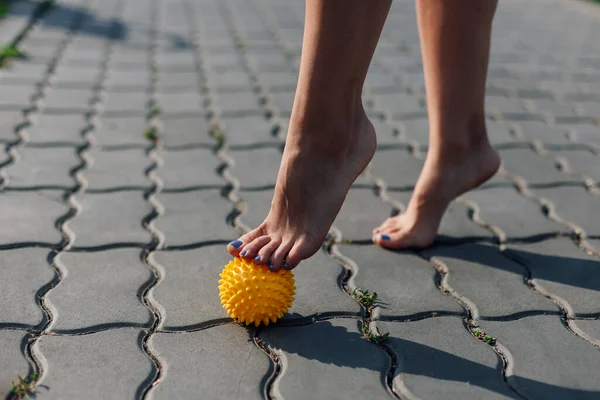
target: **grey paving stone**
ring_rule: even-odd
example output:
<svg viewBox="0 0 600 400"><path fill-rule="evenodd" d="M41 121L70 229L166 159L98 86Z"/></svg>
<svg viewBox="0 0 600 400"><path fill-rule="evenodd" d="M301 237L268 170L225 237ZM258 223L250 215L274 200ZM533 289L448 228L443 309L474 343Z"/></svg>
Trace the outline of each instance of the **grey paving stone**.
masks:
<svg viewBox="0 0 600 400"><path fill-rule="evenodd" d="M581 149L582 150L558 151L554 151L553 154L566 159L571 169L574 173L583 175L587 178L591 178L596 181L600 181L600 157L587 150Z"/></svg>
<svg viewBox="0 0 600 400"><path fill-rule="evenodd" d="M530 185L544 185L562 182L567 182L574 183L578 181L561 172L556 165L554 154L548 154L542 155L537 153L531 149L520 149L515 148L511 149L498 151L502 159L504 168L509 172L525 178Z"/></svg>
<svg viewBox="0 0 600 400"><path fill-rule="evenodd" d="M11 381L16 381L18 376L28 376L31 371L29 366L21 350L24 339L24 332L11 330L0 330L0 346L2 349L2 356L0 359L0 393L7 394L11 391L12 387Z"/></svg>
<svg viewBox="0 0 600 400"><path fill-rule="evenodd" d="M391 209L377 197L373 188L351 188L333 225L342 232L343 240L365 240L370 241L372 236L372 230L379 225L391 215Z"/></svg>
<svg viewBox="0 0 600 400"><path fill-rule="evenodd" d="M574 140L580 143L591 144L596 146L600 146L600 126L588 124L581 124L573 128L574 134Z"/></svg>
<svg viewBox="0 0 600 400"><path fill-rule="evenodd" d="M590 337L591 339L596 341L596 343L600 343L600 319L595 319L591 320L579 320L575 321L576 325Z"/></svg>
<svg viewBox="0 0 600 400"><path fill-rule="evenodd" d="M412 322L377 322L377 326L381 333L390 333L389 339L386 343L398 357L398 364L392 383L395 390L405 396L407 392L418 398L475 398L498 399L516 398L502 379L502 364L491 348L481 343L468 332L460 318L441 317Z"/></svg>
<svg viewBox="0 0 600 400"><path fill-rule="evenodd" d="M105 96L102 102L102 107L107 114L116 113L121 113L125 114L130 113L142 113L147 112L148 94L143 92L108 92Z"/></svg>
<svg viewBox="0 0 600 400"><path fill-rule="evenodd" d="M422 105L417 97L411 94L405 93L391 93L387 94L380 94L373 96L375 103L375 108L393 114L404 115L423 112L426 108Z"/></svg>
<svg viewBox="0 0 600 400"><path fill-rule="evenodd" d="M231 170L231 174L235 176L240 182L242 189L251 188L262 187L275 184L281 160L282 154L279 149L270 147L258 148L249 150L231 151L228 153L234 160L234 164Z"/></svg>
<svg viewBox="0 0 600 400"><path fill-rule="evenodd" d="M401 143L398 137L399 133L396 128L385 123L375 118L371 118L371 121L376 131L377 137L378 148L382 150L382 146L389 145L396 145Z"/></svg>
<svg viewBox="0 0 600 400"><path fill-rule="evenodd" d="M148 70L125 71L121 71L111 70L105 82L106 87L110 88L114 87L123 86L131 86L148 87L150 80L150 74Z"/></svg>
<svg viewBox="0 0 600 400"><path fill-rule="evenodd" d="M493 96L487 95L485 98L485 106L487 111L495 112L500 113L505 112L516 113L523 112L527 112L524 102L520 99L511 98L500 96Z"/></svg>
<svg viewBox="0 0 600 400"><path fill-rule="evenodd" d="M179 63L178 68L184 68L191 72L184 72L170 73L167 71L159 75L159 84L161 89L174 89L179 88L183 89L185 88L190 91L194 91L198 90L199 84L199 78L198 74L195 70L195 65L192 62L188 65Z"/></svg>
<svg viewBox="0 0 600 400"><path fill-rule="evenodd" d="M220 162L210 149L202 148L197 148L184 151L179 151L173 152L165 151L160 153L163 163L160 169L156 170L156 174L160 177L163 182L165 190L189 188L207 186L224 186L226 183L218 173L218 169Z"/></svg>
<svg viewBox="0 0 600 400"><path fill-rule="evenodd" d="M293 327L272 327L261 332L260 337L270 348L282 353L285 367L281 376L275 383L273 390L276 397L302 399L313 399L317 398L338 399L365 397L372 399L388 399L389 395L383 383L383 377L391 363L383 351L363 338L359 330L359 321L350 319L334 319L305 326Z"/></svg>
<svg viewBox="0 0 600 400"><path fill-rule="evenodd" d="M386 316L405 316L425 313L440 312L464 313L462 307L448 295L442 294L436 286L436 271L430 263L411 252L394 252L386 250L374 245L362 246L349 246L343 245L338 247L342 254L356 263L359 269L355 277L355 282L357 287L378 293L377 315Z"/></svg>
<svg viewBox="0 0 600 400"><path fill-rule="evenodd" d="M166 114L173 113L197 113L202 111L203 97L197 93L162 93L159 99L159 103L161 112Z"/></svg>
<svg viewBox="0 0 600 400"><path fill-rule="evenodd" d="M219 190L210 189L179 193L162 193L156 197L164 207L166 212L154 224L165 236L165 242L167 246L183 246L210 240L232 239L236 234L233 228L229 226L226 221L227 216L232 212L233 206L221 194Z"/></svg>
<svg viewBox="0 0 600 400"><path fill-rule="evenodd" d="M224 113L236 113L243 114L247 112L254 112L258 114L262 113L264 108L260 105L258 95L253 92L240 91L235 93L223 93L216 96L215 102L219 109Z"/></svg>
<svg viewBox="0 0 600 400"><path fill-rule="evenodd" d="M37 326L43 322L44 314L36 302L36 292L54 278L54 270L47 264L48 249L24 248L26 249L2 250L4 278L0 283L0 291L2 299L0 309L0 326L13 324L33 326Z"/></svg>
<svg viewBox="0 0 600 400"><path fill-rule="evenodd" d="M75 196L82 208L81 213L67 223L69 227L74 233L76 237L74 246L79 247L100 246L122 242L133 244L149 244L152 236L142 227L142 221L151 211L151 206L144 200L142 192L121 192L94 194L86 193Z"/></svg>
<svg viewBox="0 0 600 400"><path fill-rule="evenodd" d="M252 83L249 76L244 72L226 72L212 71L216 72L210 75L210 83L216 87L237 87L242 86L251 87Z"/></svg>
<svg viewBox="0 0 600 400"><path fill-rule="evenodd" d="M257 191L242 191L239 195L242 199L245 205L245 211L240 217L244 224L252 228L259 226L262 223L269 213L271 201L273 197L273 188Z"/></svg>
<svg viewBox="0 0 600 400"><path fill-rule="evenodd" d="M4 192L0 194L0 226L11 228L0 230L0 244L5 244L29 242L40 242L54 244L60 243L62 236L55 227L55 222L58 217L64 215L69 209L62 203L62 192L56 191L40 191L31 192Z"/></svg>
<svg viewBox="0 0 600 400"><path fill-rule="evenodd" d="M84 139L81 133L87 124L83 115L61 115L43 114L31 125L25 128L29 143L37 145L63 143L75 146L83 143Z"/></svg>
<svg viewBox="0 0 600 400"><path fill-rule="evenodd" d="M39 342L38 346L47 363L47 369L41 383L48 386L48 391L40 390L39 398L68 398L109 399L130 398L134 397L139 385L151 375L153 367L151 361L141 350L141 333L139 329L124 328L105 331L89 335L71 336L44 336ZM79 378L73 381L74 376Z"/></svg>
<svg viewBox="0 0 600 400"><path fill-rule="evenodd" d="M49 90L43 99L45 109L50 108L70 108L83 109L90 108L89 104L95 94L92 90L86 89L56 89L52 90Z"/></svg>
<svg viewBox="0 0 600 400"><path fill-rule="evenodd" d="M257 116L229 117L224 117L220 118L229 146L244 146L261 143L281 143L281 140L273 136L274 124L262 116Z"/></svg>
<svg viewBox="0 0 600 400"><path fill-rule="evenodd" d="M148 128L148 123L142 115L134 117L121 117L107 118L105 117L100 120L100 124L93 133L94 138L99 146L119 146L135 144L142 145L149 145L148 139L143 135Z"/></svg>
<svg viewBox="0 0 600 400"><path fill-rule="evenodd" d="M452 289L460 295L465 297L475 304L481 317L488 318L515 316L529 312L545 312L557 314L561 311L552 301L535 292L524 283L527 276L527 270L519 264L504 256L495 245L481 244L465 244L460 246L444 247L436 247L423 251L426 256L441 260L449 269L448 283Z"/></svg>
<svg viewBox="0 0 600 400"><path fill-rule="evenodd" d="M0 142L9 142L16 141L18 138L15 132L15 127L21 123L22 123L24 119L20 111L4 111L0 112Z"/></svg>
<svg viewBox="0 0 600 400"><path fill-rule="evenodd" d="M284 71L280 72L272 72L260 74L258 78L260 83L268 87L270 86L287 85L296 85L298 78L298 73L291 71ZM279 49L276 49L276 53L280 51Z"/></svg>
<svg viewBox="0 0 600 400"><path fill-rule="evenodd" d="M61 253L56 259L57 264L66 271L60 284L46 296L53 310L54 321L51 330L58 332L70 332L74 333L110 327L125 326L151 326L152 316L147 308L143 305L138 296L141 289L152 277L151 270L140 261L140 249L117 249L99 252Z"/></svg>
<svg viewBox="0 0 600 400"><path fill-rule="evenodd" d="M515 137L511 135L510 129L503 123L491 120L486 120L486 124L488 136L491 142L494 146L517 141Z"/></svg>
<svg viewBox="0 0 600 400"><path fill-rule="evenodd" d="M19 156L19 161L7 167L6 172L9 178L8 186L16 188L43 186L60 186L69 188L75 185L74 179L69 175L69 171L80 163L80 161L76 154L75 148L53 148L52 150L40 148L21 148L18 150Z"/></svg>
<svg viewBox="0 0 600 400"><path fill-rule="evenodd" d="M563 126L550 126L544 122L534 121L520 121L516 123L516 130L528 140L538 140L545 144L552 145L558 145L571 143L568 137L568 129Z"/></svg>
<svg viewBox="0 0 600 400"><path fill-rule="evenodd" d="M99 69L89 68L72 68L65 65L56 69L56 74L53 78L53 80L57 85L62 83L81 82L91 84L95 84L98 82L100 71ZM99 58L101 57L101 53L98 53Z"/></svg>
<svg viewBox="0 0 600 400"><path fill-rule="evenodd" d="M2 90L0 90L0 109L18 110L30 106L32 104L30 99L35 92L35 88L32 86L11 86L3 85Z"/></svg>
<svg viewBox="0 0 600 400"><path fill-rule="evenodd" d="M507 377L509 382L522 396L532 399L561 399L565 398L596 399L600 393L600 383L595 372L600 368L600 358L596 349L590 344L576 337L565 328L557 316L536 316L509 322L485 322L481 324L482 328L510 350L513 358L513 375Z"/></svg>
<svg viewBox="0 0 600 400"><path fill-rule="evenodd" d="M165 147L171 147L186 148L190 145L200 145L215 146L215 141L209 135L209 127L204 116L182 116L170 118L161 118L162 130L161 135L161 139Z"/></svg>
<svg viewBox="0 0 600 400"><path fill-rule="evenodd" d="M417 181L423 165L423 161L414 157L407 150L391 149L385 150L377 151L371 163L372 169L372 173L377 177L384 180L389 189L400 189L413 188Z"/></svg>
<svg viewBox="0 0 600 400"><path fill-rule="evenodd" d="M152 395L155 399L187 398L194 397L201 393L211 399L263 399L262 378L269 373L271 367L269 358L249 340L248 330L232 324L197 332L170 334L161 333L152 337L152 344L168 367L164 380L153 390ZM231 384L237 382L236 386Z"/></svg>
<svg viewBox="0 0 600 400"><path fill-rule="evenodd" d="M570 240L565 238L550 240L532 244L509 245L509 253L526 266L531 272L533 280L548 291L567 301L571 306L576 315L583 316L587 314L600 314L600 276L596 273L600 267L600 259L590 255L578 247Z"/></svg>
<svg viewBox="0 0 600 400"><path fill-rule="evenodd" d="M567 221L574 223L583 228L589 236L593 236L600 235L600 198L589 194L584 188L576 187L555 187L557 188L539 189L535 189L535 194L552 202L559 217Z"/></svg>
<svg viewBox="0 0 600 400"><path fill-rule="evenodd" d="M88 182L87 190L101 190L114 188L131 186L144 187L148 188L152 186L152 182L145 176L144 171L152 164L152 160L149 159L144 150L140 149L134 149L118 151L102 151L96 148L92 148L88 153L93 161L91 166L85 169L82 174ZM155 170L157 174L159 170Z"/></svg>
<svg viewBox="0 0 600 400"><path fill-rule="evenodd" d="M31 60L18 61L18 60L10 61L10 68L3 68L3 81L14 80L18 80L24 82L34 82L41 81L47 73L48 65L44 63L36 64L31 64ZM23 88L26 93L32 95L34 88L33 84L27 88ZM29 49L26 47L20 49L27 54L31 54Z"/></svg>
<svg viewBox="0 0 600 400"><path fill-rule="evenodd" d="M466 193L463 197L476 203L480 210L480 217L484 222L500 228L506 234L508 238L523 238L531 236L563 232L567 231L567 228L560 224L556 223L545 217L540 206L533 201L519 195L516 189L508 187L491 187L483 189L479 189Z"/></svg>
<svg viewBox="0 0 600 400"><path fill-rule="evenodd" d="M557 101L553 99L535 99L537 100L532 100L532 102L536 111L540 111L548 113L555 117L566 116L577 116L573 103L566 103Z"/></svg>

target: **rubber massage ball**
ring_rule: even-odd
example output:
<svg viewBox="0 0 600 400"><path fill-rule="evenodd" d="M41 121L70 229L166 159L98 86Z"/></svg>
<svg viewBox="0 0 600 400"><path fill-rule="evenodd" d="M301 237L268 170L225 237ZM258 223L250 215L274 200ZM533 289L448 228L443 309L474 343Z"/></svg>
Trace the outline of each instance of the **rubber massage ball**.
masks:
<svg viewBox="0 0 600 400"><path fill-rule="evenodd" d="M237 257L226 265L220 275L219 288L221 303L223 307L231 317L239 322L248 325L252 323L257 327L262 323L268 326L270 322L275 322L285 314L293 302L295 291L295 282L293 273L287 270L271 271L266 266L257 264L252 260L248 260Z"/></svg>

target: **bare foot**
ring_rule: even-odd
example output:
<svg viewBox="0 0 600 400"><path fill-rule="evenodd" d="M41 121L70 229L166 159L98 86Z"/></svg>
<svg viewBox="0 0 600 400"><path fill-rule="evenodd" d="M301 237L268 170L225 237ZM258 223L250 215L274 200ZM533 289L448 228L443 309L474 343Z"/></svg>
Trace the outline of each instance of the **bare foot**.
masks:
<svg viewBox="0 0 600 400"><path fill-rule="evenodd" d="M330 227L338 213L351 185L371 160L376 148L376 140L374 128L361 108L353 122L343 129L337 128L329 129L325 126L314 128L319 130L320 134L303 134L304 128L296 129L291 125L279 172L270 211L264 222L257 228L228 245L227 249L231 255L255 259L258 263L268 265L270 269L277 270L281 268L292 269L305 259L316 253L325 239Z"/></svg>
<svg viewBox="0 0 600 400"><path fill-rule="evenodd" d="M448 152L437 155L430 151L405 213L388 219L381 225L373 231L373 241L383 247L394 249L417 248L429 247L433 242L437 233L442 218L449 204L458 196L477 187L492 177L500 167L500 157L491 146L486 137L477 144L462 152Z"/></svg>

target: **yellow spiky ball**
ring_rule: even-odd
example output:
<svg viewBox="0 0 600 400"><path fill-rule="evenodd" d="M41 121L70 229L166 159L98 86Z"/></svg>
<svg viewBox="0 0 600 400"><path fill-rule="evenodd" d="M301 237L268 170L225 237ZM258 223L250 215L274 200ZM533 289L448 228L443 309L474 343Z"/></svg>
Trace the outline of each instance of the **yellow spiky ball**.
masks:
<svg viewBox="0 0 600 400"><path fill-rule="evenodd" d="M252 260L248 260L237 257L226 265L220 275L219 288L221 303L223 307L231 317L239 322L248 325L252 323L257 327L262 323L268 326L270 322L275 322L285 314L293 302L295 291L295 282L293 272L288 270L271 271L264 265L257 264Z"/></svg>

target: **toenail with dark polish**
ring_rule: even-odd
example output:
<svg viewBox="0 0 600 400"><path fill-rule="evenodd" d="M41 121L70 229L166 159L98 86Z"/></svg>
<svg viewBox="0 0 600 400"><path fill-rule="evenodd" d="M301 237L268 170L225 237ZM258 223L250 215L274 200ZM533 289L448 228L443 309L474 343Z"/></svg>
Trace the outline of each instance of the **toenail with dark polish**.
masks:
<svg viewBox="0 0 600 400"><path fill-rule="evenodd" d="M268 266L269 270L274 270L275 266L272 264L271 264Z"/></svg>
<svg viewBox="0 0 600 400"><path fill-rule="evenodd" d="M381 235L382 240L386 240L387 241L391 240L390 236L383 234L385 235Z"/></svg>
<svg viewBox="0 0 600 400"><path fill-rule="evenodd" d="M247 252L247 250L242 250L240 254L243 256L245 256Z"/></svg>
<svg viewBox="0 0 600 400"><path fill-rule="evenodd" d="M236 240L229 243L229 245L230 245L235 248L236 248L236 249L240 247L243 243L241 240Z"/></svg>
<svg viewBox="0 0 600 400"><path fill-rule="evenodd" d="M258 256L256 258L255 256L255 261L259 261L262 259L260 258L262 257Z"/></svg>
<svg viewBox="0 0 600 400"><path fill-rule="evenodd" d="M286 262L284 265L284 269L289 270L290 268L290 267Z"/></svg>

